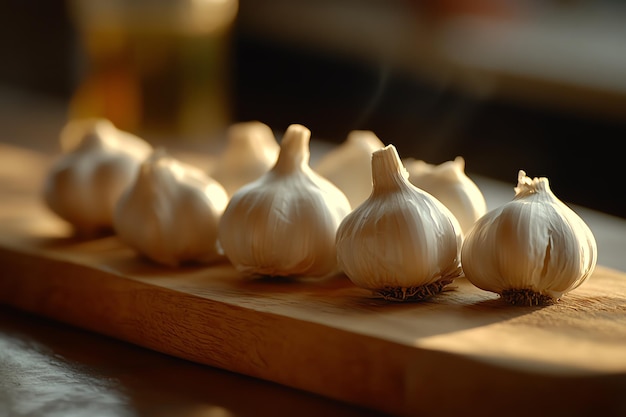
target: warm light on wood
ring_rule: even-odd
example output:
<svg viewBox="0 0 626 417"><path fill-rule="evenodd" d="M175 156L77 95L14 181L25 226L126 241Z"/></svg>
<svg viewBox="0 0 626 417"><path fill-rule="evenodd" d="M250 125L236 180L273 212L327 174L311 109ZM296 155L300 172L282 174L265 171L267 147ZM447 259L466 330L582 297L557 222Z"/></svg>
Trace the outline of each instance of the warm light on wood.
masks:
<svg viewBox="0 0 626 417"><path fill-rule="evenodd" d="M353 285L344 275L325 280L251 280L242 277L227 263L207 267L165 268L142 259L112 236L82 242L69 236L69 229L44 208L38 197L38 180L46 169L48 157L0 145L0 302L28 311L175 356L272 381L348 402L399 415L446 413L458 415L496 414L499 409L503 415L528 415L539 410L544 415L613 415L626 406L626 274L600 266L584 285L565 296L558 304L542 308L509 306L490 293L475 288L461 278L453 288L424 303L388 303Z"/></svg>

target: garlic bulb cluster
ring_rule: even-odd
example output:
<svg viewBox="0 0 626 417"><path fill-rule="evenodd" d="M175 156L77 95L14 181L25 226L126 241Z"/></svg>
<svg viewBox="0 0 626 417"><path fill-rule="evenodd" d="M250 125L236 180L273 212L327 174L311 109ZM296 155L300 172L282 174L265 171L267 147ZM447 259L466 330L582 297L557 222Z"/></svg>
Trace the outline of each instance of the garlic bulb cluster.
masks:
<svg viewBox="0 0 626 417"><path fill-rule="evenodd" d="M580 286L594 271L597 259L597 245L591 230L580 217L553 194L547 178L529 178L524 171L519 171L518 183L513 200L489 212L479 219L466 237L462 249L462 263L465 275L470 282L481 289L499 294L508 303L520 305L541 305L556 301L564 294Z"/></svg>
<svg viewBox="0 0 626 417"><path fill-rule="evenodd" d="M114 229L121 240L148 258L158 263L174 267L187 262L212 262L222 258L217 247L217 231L218 223L228 201L227 193L219 183L197 168L181 162L170 156L163 149L159 149L143 162L134 183L126 189L119 199L114 215Z"/></svg>
<svg viewBox="0 0 626 417"><path fill-rule="evenodd" d="M327 276L337 272L337 258L335 246L335 234L341 220L350 212L351 208L346 196L333 184L313 171L309 165L310 152L309 145L311 132L302 125L292 124L287 129L281 141L279 157L272 169L255 181L242 187L232 196L219 224L219 241L224 253L235 267L244 274L255 276L292 276L315 277Z"/></svg>
<svg viewBox="0 0 626 417"><path fill-rule="evenodd" d="M230 126L228 130L226 147L219 157L211 176L221 184L230 196L242 186L257 179L272 168L278 158L279 146L273 132L269 126L259 121L239 122Z"/></svg>
<svg viewBox="0 0 626 417"><path fill-rule="evenodd" d="M459 156L453 160L437 165L414 159L409 157L403 161L409 174L409 179L411 183L434 196L446 206L455 216L459 222L465 235L473 225L475 221L487 212L487 205L484 196L476 183L465 174L465 159Z"/></svg>
<svg viewBox="0 0 626 417"><path fill-rule="evenodd" d="M372 190L371 158L374 151L383 148L384 144L372 131L362 130L355 130L350 132L344 142L324 155L314 166L315 171L330 181L342 190L354 208L361 204L370 194Z"/></svg>
<svg viewBox="0 0 626 417"><path fill-rule="evenodd" d="M373 190L369 198L345 217L337 231L336 242L339 266L354 284L379 294L386 299L395 301L420 300L439 292L461 274L460 251L462 239L462 232L458 221L446 207L434 197L411 184L407 179L408 175L393 144L373 152L371 162L372 168Z"/></svg>
<svg viewBox="0 0 626 417"><path fill-rule="evenodd" d="M129 133L118 130L112 123L104 119L89 119L91 120L70 122L64 129L61 140L65 152L55 162L47 174L43 189L44 201L53 212L74 226L79 234L92 235L112 228L114 207L121 193L133 180L141 162L152 152L152 147L142 139Z"/></svg>

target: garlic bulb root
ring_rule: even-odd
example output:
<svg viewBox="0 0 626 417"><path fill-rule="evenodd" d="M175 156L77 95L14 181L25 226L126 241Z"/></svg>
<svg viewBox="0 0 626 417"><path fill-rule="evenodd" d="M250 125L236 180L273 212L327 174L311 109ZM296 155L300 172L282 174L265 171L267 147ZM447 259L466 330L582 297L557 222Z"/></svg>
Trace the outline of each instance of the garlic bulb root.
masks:
<svg viewBox="0 0 626 417"><path fill-rule="evenodd" d="M342 219L350 212L351 208L346 196L333 184L316 173L309 166L310 151L309 147L310 131L302 125L292 124L287 129L281 141L278 159L272 169L253 182L243 186L233 194L219 224L219 242L225 255L240 272L250 276L283 276L322 277L337 273L337 259L334 241L336 231Z"/></svg>
<svg viewBox="0 0 626 417"><path fill-rule="evenodd" d="M398 287L386 286L380 289L373 291L386 300L391 301L420 301L431 297L444 291L445 287L452 283L456 277L460 276L460 268L456 274L444 277L430 284L427 284L414 287Z"/></svg>
<svg viewBox="0 0 626 417"><path fill-rule="evenodd" d="M597 260L597 245L592 232L583 220L571 209L556 197L550 188L548 178L529 178L524 171L520 170L513 200L487 213L477 221L464 240L462 248L462 265L466 278L478 288L499 294L506 302L517 305L544 305L558 301L562 296L585 282L594 271Z"/></svg>
<svg viewBox="0 0 626 417"><path fill-rule="evenodd" d="M400 160L396 149L392 144L372 153L372 171L373 189L370 197L348 215L342 222L337 232L336 241L339 266L355 285L368 289L388 300L397 301L419 301L438 293L462 274L460 259L460 247L463 235L458 221L442 203L429 194L411 184L407 179L408 175Z"/></svg>
<svg viewBox="0 0 626 417"><path fill-rule="evenodd" d="M557 301L555 298L549 295L543 294L530 289L505 289L500 293L501 298L506 302L513 305L526 306L541 306L553 304Z"/></svg>

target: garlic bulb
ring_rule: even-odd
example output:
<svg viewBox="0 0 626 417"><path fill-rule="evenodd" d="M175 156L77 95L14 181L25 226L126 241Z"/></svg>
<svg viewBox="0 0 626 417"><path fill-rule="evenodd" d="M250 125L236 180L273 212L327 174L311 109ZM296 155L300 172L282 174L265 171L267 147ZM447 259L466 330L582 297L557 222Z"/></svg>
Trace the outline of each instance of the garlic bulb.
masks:
<svg viewBox="0 0 626 417"><path fill-rule="evenodd" d="M348 200L338 188L312 170L309 165L309 149L310 131L302 125L293 124L288 127L281 141L279 157L273 168L257 180L242 187L232 196L219 224L219 240L225 254L238 270L248 275L322 277L338 272L334 241L337 228L340 222L351 210Z"/></svg>
<svg viewBox="0 0 626 417"><path fill-rule="evenodd" d="M266 124L256 121L235 123L228 128L226 149L220 155L214 170L210 173L213 178L223 185L229 195L231 195L242 186L257 179L269 170L276 162L279 151L279 146L272 130Z"/></svg>
<svg viewBox="0 0 626 417"><path fill-rule="evenodd" d="M480 289L497 293L506 301L513 304L530 305L546 304L556 301L564 294L580 286L592 273L595 268L597 257L596 241L590 229L580 217L556 197L551 190L547 178L528 178L524 171L519 171L518 183L513 200L489 212L479 219L466 237L462 249L462 264L466 278Z"/></svg>
<svg viewBox="0 0 626 417"><path fill-rule="evenodd" d="M409 181L416 186L431 194L443 203L455 216L459 222L464 233L468 232L476 220L487 212L487 206L485 198L478 186L465 173L465 159L459 156L452 161L447 161L439 165L431 164L411 158L407 158L403 161L409 174Z"/></svg>
<svg viewBox="0 0 626 417"><path fill-rule="evenodd" d="M458 221L442 203L429 194L411 184L407 179L408 175L393 144L372 153L372 168L373 190L370 197L345 218L338 229L336 240L339 266L354 284L379 294L386 299L395 301L420 300L439 292L461 274L460 253L462 234Z"/></svg>
<svg viewBox="0 0 626 417"><path fill-rule="evenodd" d="M175 267L187 262L212 262L222 258L217 248L217 225L228 201L228 197L223 187L216 181L197 168L179 161L168 155L163 149L159 149L143 162L134 183L126 189L118 201L114 215L114 229L121 240L148 258L160 264Z"/></svg>
<svg viewBox="0 0 626 417"><path fill-rule="evenodd" d="M118 130L112 123L104 119L89 119L91 120L69 122L62 134L62 145L65 151L53 164L46 176L43 189L44 201L53 212L74 226L79 234L92 235L112 228L114 207L122 191L133 181L140 164L152 150L152 146L140 138L129 133ZM70 130L73 135L65 136Z"/></svg>
<svg viewBox="0 0 626 417"><path fill-rule="evenodd" d="M331 150L321 158L314 167L315 171L333 183L342 190L354 208L363 202L370 194L372 190L371 171L371 159L373 151L383 148L384 144L372 131L360 130L354 130L349 133L344 143Z"/></svg>

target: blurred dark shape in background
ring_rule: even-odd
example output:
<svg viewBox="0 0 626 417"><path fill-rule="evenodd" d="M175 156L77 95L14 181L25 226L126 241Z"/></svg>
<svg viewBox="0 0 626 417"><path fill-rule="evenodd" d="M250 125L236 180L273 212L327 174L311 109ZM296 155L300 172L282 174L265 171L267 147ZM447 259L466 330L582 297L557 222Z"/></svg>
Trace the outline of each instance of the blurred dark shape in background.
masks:
<svg viewBox="0 0 626 417"><path fill-rule="evenodd" d="M77 74L76 37L63 0L44 1L30 0L1 0L0 5L0 52L1 56L0 73L0 86L9 86L23 88L46 95L68 97L72 93Z"/></svg>
<svg viewBox="0 0 626 417"><path fill-rule="evenodd" d="M622 145L626 136L626 5L617 0L551 0L239 0L236 18L227 39L229 72L223 81L230 92L225 99L230 114L224 123L259 119L281 133L290 123L301 123L310 128L314 137L340 143L352 129L372 129L385 143L394 143L402 156L410 156L436 164L462 155L468 172L488 176L510 183L512 195L519 168L534 176L548 176L559 199L626 218L626 199L622 195ZM18 87L74 101L88 70L86 52L69 3L58 0L5 0L0 16L0 43L4 61L0 68L0 86ZM177 100L169 85L157 82L148 90L149 102L166 106ZM227 0L187 0L184 4L221 3ZM141 132L142 126L129 124L128 130ZM167 48L163 39L155 47Z"/></svg>

